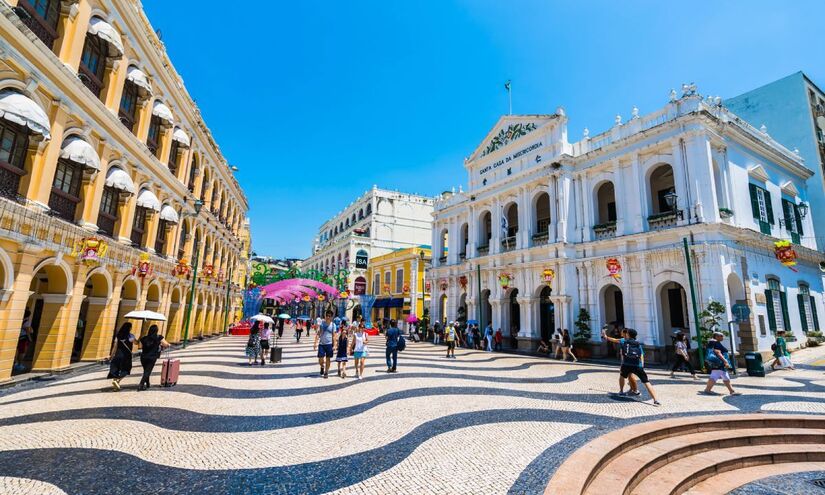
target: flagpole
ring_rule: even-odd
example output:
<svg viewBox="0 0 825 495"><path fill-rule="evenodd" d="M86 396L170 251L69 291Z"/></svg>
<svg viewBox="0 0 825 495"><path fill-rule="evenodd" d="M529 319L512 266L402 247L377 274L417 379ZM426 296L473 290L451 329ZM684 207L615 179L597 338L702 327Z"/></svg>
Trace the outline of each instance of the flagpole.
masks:
<svg viewBox="0 0 825 495"><path fill-rule="evenodd" d="M508 96L508 115L512 115L512 107L511 86L511 81L507 80L504 85L506 90L507 90Z"/></svg>

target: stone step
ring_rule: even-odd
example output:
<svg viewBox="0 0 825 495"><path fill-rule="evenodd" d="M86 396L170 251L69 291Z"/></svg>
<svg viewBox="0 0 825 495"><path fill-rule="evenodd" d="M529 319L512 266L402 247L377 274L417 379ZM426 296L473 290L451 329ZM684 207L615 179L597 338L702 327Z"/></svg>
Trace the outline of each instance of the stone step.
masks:
<svg viewBox="0 0 825 495"><path fill-rule="evenodd" d="M771 445L787 443L806 444L825 444L825 429L805 428L736 428L717 431L707 431L669 437L651 442L629 450L615 457L605 465L590 483L586 490L587 494L625 493L631 490L649 474L667 464L682 458L718 449L746 446Z"/></svg>
<svg viewBox="0 0 825 495"><path fill-rule="evenodd" d="M726 448L687 456L665 465L649 474L630 491L630 495L675 495L682 494L695 485L707 479L722 473L748 467L789 463L818 462L825 461L825 444L807 444L785 443L768 447L762 445Z"/></svg>
<svg viewBox="0 0 825 495"><path fill-rule="evenodd" d="M825 462L801 462L797 463L790 463L753 466L725 472L711 477L695 485L686 491L684 495L715 495L727 493L746 484L766 478L780 475L813 471L825 471Z"/></svg>
<svg viewBox="0 0 825 495"><path fill-rule="evenodd" d="M560 466L547 486L545 493L550 494L623 493L641 480L640 470L653 471L659 465L647 465L671 451L675 451L674 457L691 455L690 450L679 450L688 445L682 440L704 443L711 440L699 435L708 432L725 432L733 430L780 429L784 431L799 430L825 430L825 416L788 414L729 414L672 418L635 424L606 434L593 440L576 451ZM653 445L642 462L626 463L611 463L624 454L648 445ZM616 483L627 482L619 490L615 484L610 485L609 492L589 490L590 485L598 479L602 472L607 478L614 477ZM732 448L738 445L734 435L724 435L731 443L725 445ZM780 441L775 430L767 433L766 438L773 436L772 440L765 442ZM600 483L599 490L607 486ZM656 445L665 452L657 450Z"/></svg>

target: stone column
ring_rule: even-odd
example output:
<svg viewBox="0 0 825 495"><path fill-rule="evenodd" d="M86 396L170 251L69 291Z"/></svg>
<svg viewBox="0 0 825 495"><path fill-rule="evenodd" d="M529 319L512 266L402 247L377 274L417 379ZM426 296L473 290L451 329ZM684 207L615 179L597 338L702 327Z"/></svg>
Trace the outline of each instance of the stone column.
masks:
<svg viewBox="0 0 825 495"><path fill-rule="evenodd" d="M712 167L711 148L709 138L704 134L690 136L685 143L690 181L690 186L693 190L697 222L719 222L720 220L716 198L715 183L713 178Z"/></svg>
<svg viewBox="0 0 825 495"><path fill-rule="evenodd" d="M145 228L145 236L144 247L151 253L155 253L155 242L157 238L157 233L159 222L159 212L151 209L147 209Z"/></svg>
<svg viewBox="0 0 825 495"><path fill-rule="evenodd" d="M150 122L151 122L153 107L153 100L151 96L147 98L141 98L138 102L138 110L136 118L136 122L135 135L140 142L146 143L148 137Z"/></svg>
<svg viewBox="0 0 825 495"><path fill-rule="evenodd" d="M689 222L693 214L693 195L690 187L686 182L687 167L689 166L685 161L682 148L682 139L676 139L672 145L672 151L674 159L672 167L673 171L675 189L678 196L677 201L677 209L684 209L684 219L679 221L677 225L684 225ZM652 191L648 191L650 197L649 202L657 201L652 196Z"/></svg>
<svg viewBox="0 0 825 495"><path fill-rule="evenodd" d="M46 143L43 152L35 157L30 172L20 180L22 193L30 203L33 203L47 210L58 159L62 144L62 138L68 116L66 107L59 103L53 103L50 110L51 140Z"/></svg>
<svg viewBox="0 0 825 495"><path fill-rule="evenodd" d="M11 253L15 277L12 286L9 291L4 291L0 304L0 353L0 382L10 379L25 310L31 293L29 289L34 275L33 270L39 259L39 253L28 246L24 245L18 253Z"/></svg>
<svg viewBox="0 0 825 495"><path fill-rule="evenodd" d="M81 361L97 361L106 358L110 350L109 345L112 336L111 325L107 329L107 324L110 323L111 318L107 318L107 315L111 298L101 297L87 297L86 300L88 307L86 314L85 330L81 356L80 357Z"/></svg>
<svg viewBox="0 0 825 495"><path fill-rule="evenodd" d="M55 43L55 45L60 47L57 54L61 61L71 69L74 74L78 71L87 32L91 16L91 6L89 0L82 0L76 3L77 12L73 17L70 13L63 21L62 30L63 30L61 43Z"/></svg>
<svg viewBox="0 0 825 495"><path fill-rule="evenodd" d="M102 138L97 150L100 158L100 170L84 180L82 188L82 198L83 196L81 218L79 223L84 228L93 232L98 231L97 221L99 213L103 190L105 185L105 179L108 162L108 152L109 146Z"/></svg>
<svg viewBox="0 0 825 495"><path fill-rule="evenodd" d="M108 57L106 59L106 70L104 76L103 94L101 94L101 100L110 111L117 116L119 109L127 74L128 64L128 58L124 55L119 58L115 59Z"/></svg>
<svg viewBox="0 0 825 495"><path fill-rule="evenodd" d="M118 211L118 223L116 226L116 237L119 242L129 245L131 244L131 233L133 225L136 206L136 198L134 194L126 195L121 193L119 198Z"/></svg>

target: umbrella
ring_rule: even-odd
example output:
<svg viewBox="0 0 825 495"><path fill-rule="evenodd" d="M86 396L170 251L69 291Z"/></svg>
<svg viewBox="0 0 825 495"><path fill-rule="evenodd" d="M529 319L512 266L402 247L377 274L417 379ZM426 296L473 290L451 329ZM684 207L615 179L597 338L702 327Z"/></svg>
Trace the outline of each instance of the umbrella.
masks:
<svg viewBox="0 0 825 495"><path fill-rule="evenodd" d="M132 311L128 313L124 316L125 318L134 319L156 321L166 321L167 319L163 314L152 311L146 310L140 310L136 311Z"/></svg>
<svg viewBox="0 0 825 495"><path fill-rule="evenodd" d="M305 321L311 320L312 319L308 316L301 316L297 318L298 320Z"/></svg>
<svg viewBox="0 0 825 495"><path fill-rule="evenodd" d="M406 322L409 323L415 323L419 320L415 314L411 314L406 318Z"/></svg>
<svg viewBox="0 0 825 495"><path fill-rule="evenodd" d="M260 321L270 323L274 323L274 320L270 317L264 314L259 314L250 318L251 321Z"/></svg>
<svg viewBox="0 0 825 495"><path fill-rule="evenodd" d="M283 313L282 313L278 315L278 318L283 319L289 319L291 318L289 314Z"/></svg>
<svg viewBox="0 0 825 495"><path fill-rule="evenodd" d="M469 320L468 319L467 324L471 324L474 325L478 324L478 321L474 319L473 320Z"/></svg>

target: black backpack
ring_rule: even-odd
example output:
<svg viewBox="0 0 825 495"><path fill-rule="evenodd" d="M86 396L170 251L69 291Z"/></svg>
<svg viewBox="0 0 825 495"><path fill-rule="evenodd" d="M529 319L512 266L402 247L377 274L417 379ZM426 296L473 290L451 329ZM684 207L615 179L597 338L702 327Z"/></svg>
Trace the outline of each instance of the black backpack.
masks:
<svg viewBox="0 0 825 495"><path fill-rule="evenodd" d="M642 354L642 349L641 345L638 341L634 340L625 340L624 342L622 351L624 356L625 362L630 362L627 364L639 364Z"/></svg>

